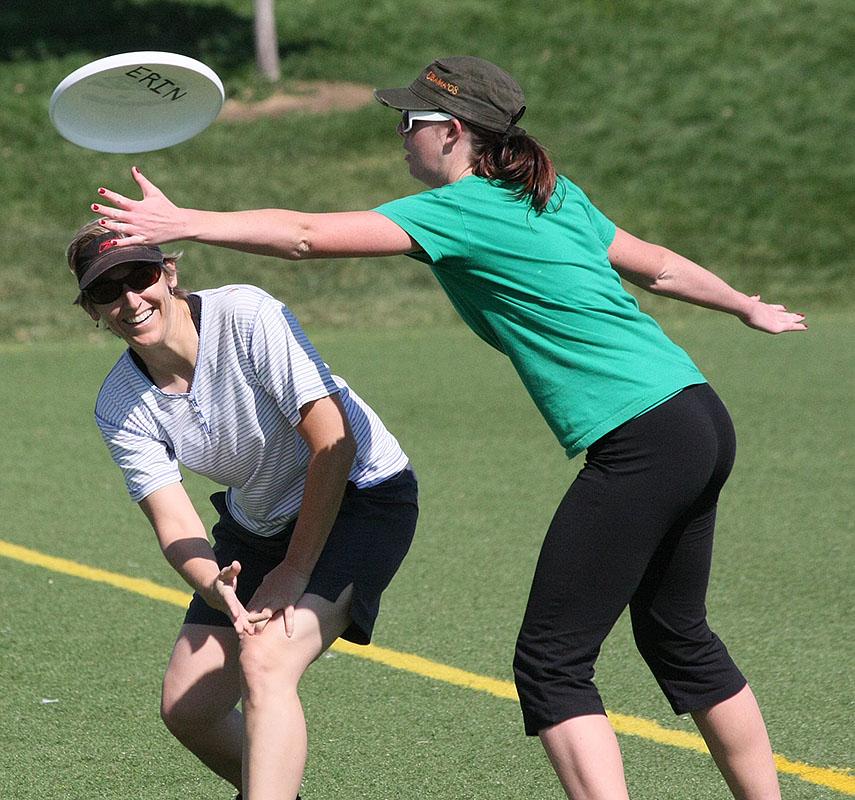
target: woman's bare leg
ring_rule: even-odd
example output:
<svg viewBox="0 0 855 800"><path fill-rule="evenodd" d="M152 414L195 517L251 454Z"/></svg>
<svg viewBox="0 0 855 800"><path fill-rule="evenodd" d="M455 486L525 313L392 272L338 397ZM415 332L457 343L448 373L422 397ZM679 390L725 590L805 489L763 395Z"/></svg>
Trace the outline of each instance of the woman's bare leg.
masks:
<svg viewBox="0 0 855 800"><path fill-rule="evenodd" d="M232 628L200 625L183 625L163 681L161 715L169 731L209 768L239 789L241 784L241 763L243 743L243 720L236 706L240 696L240 684L238 659L239 649L237 636Z"/></svg>
<svg viewBox="0 0 855 800"><path fill-rule="evenodd" d="M567 795L572 800L628 800L628 796L621 755L615 734L606 716L596 714L575 717L539 732L541 741Z"/></svg>
<svg viewBox="0 0 855 800"><path fill-rule="evenodd" d="M275 615L259 634L243 637L240 656L244 720L243 800L291 800L298 794L305 764L307 743L306 725L297 687L304 670L350 625L351 589L347 588L334 604L316 595L304 595L295 611L294 636L287 638L282 613Z"/></svg>
<svg viewBox="0 0 855 800"><path fill-rule="evenodd" d="M737 800L780 800L781 796L775 762L764 721L754 695L747 684L738 694L708 709L697 712L692 715L732 793Z"/></svg>

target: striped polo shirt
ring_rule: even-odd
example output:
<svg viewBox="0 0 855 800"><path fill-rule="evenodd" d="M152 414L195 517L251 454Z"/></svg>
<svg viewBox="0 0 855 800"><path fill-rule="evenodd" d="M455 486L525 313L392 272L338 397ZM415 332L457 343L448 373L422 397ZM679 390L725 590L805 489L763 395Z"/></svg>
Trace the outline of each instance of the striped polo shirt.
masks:
<svg viewBox="0 0 855 800"><path fill-rule="evenodd" d="M272 535L293 520L299 511L309 459L309 449L294 427L300 422L300 407L337 392L348 415L358 447L349 479L360 488L375 485L397 474L409 462L405 453L371 408L340 377L332 375L287 307L259 288L243 285L196 292L202 301L197 360L191 390L185 394L169 394L154 386L125 351L104 381L96 403L95 418L113 459L122 471L131 499L136 503L158 489L181 480L179 464L228 488L226 498L230 512L241 525L260 536Z"/></svg>

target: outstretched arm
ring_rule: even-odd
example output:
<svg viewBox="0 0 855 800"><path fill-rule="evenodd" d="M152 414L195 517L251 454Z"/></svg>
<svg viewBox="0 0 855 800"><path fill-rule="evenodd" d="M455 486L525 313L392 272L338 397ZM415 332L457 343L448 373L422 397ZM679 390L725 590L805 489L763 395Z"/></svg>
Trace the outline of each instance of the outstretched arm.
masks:
<svg viewBox="0 0 855 800"><path fill-rule="evenodd" d="M101 222L109 230L123 234L124 238L118 239L118 246L141 244L162 244L179 240L189 240L248 252L294 260L313 258L395 255L419 250L418 246L403 229L383 215L370 211L312 214L280 209L266 209L231 212L213 212L177 207L134 166L131 174L142 191L142 200L136 201L104 188L99 189L99 195L113 206L93 204L91 209L101 215Z"/></svg>
<svg viewBox="0 0 855 800"><path fill-rule="evenodd" d="M236 595L237 580L241 567L237 561L221 570L208 540L205 528L181 483L172 483L157 490L140 501L139 506L151 523L166 559L194 590L198 592L209 605L222 611L230 617L239 636L247 632L246 612Z"/></svg>
<svg viewBox="0 0 855 800"><path fill-rule="evenodd" d="M749 327L771 333L805 330L804 315L788 312L785 306L761 302L759 295L749 296L734 289L722 279L688 259L664 247L646 242L618 228L616 235L608 251L609 260L615 270L626 280L652 293L666 296L735 315Z"/></svg>

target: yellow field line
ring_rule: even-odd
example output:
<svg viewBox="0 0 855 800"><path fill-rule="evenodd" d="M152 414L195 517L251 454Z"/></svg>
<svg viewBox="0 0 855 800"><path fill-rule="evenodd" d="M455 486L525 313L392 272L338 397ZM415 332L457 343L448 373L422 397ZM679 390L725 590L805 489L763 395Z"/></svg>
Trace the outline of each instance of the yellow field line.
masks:
<svg viewBox="0 0 855 800"><path fill-rule="evenodd" d="M404 653L374 645L361 646L339 639L332 648L341 653L371 660L394 668L454 685L487 693L500 698L517 700L517 693L513 683L484 676L432 661L416 655ZM48 555L0 540L0 555L22 562L91 581L103 583L153 599L184 607L189 603L190 593L164 587L144 579L133 578L91 567L69 560ZM614 712L608 712L611 724L619 734L636 736L658 743L704 753L708 751L703 739L697 734L664 728L654 721ZM779 772L796 776L805 782L829 788L845 795L855 796L855 776L837 768L822 768L791 760L776 754L775 761Z"/></svg>
<svg viewBox="0 0 855 800"><path fill-rule="evenodd" d="M154 599L186 607L191 597L188 593L163 587L144 579L138 579L87 566L73 561L48 555L0 540L0 555L65 574L96 582L104 583Z"/></svg>

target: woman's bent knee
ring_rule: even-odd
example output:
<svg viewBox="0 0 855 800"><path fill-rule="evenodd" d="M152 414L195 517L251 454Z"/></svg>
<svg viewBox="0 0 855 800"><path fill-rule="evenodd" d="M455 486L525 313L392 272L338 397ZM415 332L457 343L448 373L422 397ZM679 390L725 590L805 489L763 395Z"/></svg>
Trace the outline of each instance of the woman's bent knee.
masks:
<svg viewBox="0 0 855 800"><path fill-rule="evenodd" d="M194 701L186 696L180 697L169 696L165 691L161 698L160 717L169 732L180 741L185 741L201 728L208 727L214 720L212 710L206 706Z"/></svg>
<svg viewBox="0 0 855 800"><path fill-rule="evenodd" d="M266 626L262 633L244 637L239 660L240 665L244 702L251 701L256 697L263 698L266 693L279 693L290 688L295 689L300 678L308 665L315 656L308 651L305 642L298 638L287 638L284 632L284 625L279 629L275 622Z"/></svg>

